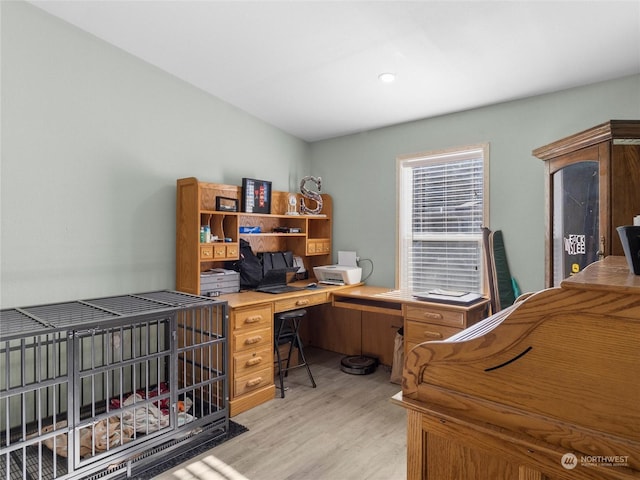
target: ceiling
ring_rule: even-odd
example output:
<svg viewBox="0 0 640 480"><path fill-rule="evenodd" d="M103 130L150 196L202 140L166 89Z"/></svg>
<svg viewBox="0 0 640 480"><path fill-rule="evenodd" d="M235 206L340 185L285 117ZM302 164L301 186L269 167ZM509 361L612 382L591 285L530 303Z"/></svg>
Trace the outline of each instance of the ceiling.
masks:
<svg viewBox="0 0 640 480"><path fill-rule="evenodd" d="M129 0L69 1L46 0L29 2L249 113L293 135L310 142L555 91L640 73L640 0L612 1L409 1L241 1L181 1ZM386 85L378 80L379 73L394 72L397 80Z"/></svg>

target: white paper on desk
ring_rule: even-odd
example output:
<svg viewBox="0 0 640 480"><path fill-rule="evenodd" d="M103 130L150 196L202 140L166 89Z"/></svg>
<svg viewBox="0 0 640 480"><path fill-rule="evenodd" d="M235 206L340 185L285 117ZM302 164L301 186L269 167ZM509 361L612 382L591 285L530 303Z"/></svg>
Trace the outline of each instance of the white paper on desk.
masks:
<svg viewBox="0 0 640 480"><path fill-rule="evenodd" d="M338 251L338 265L345 266L352 266L357 267L357 256L355 251Z"/></svg>

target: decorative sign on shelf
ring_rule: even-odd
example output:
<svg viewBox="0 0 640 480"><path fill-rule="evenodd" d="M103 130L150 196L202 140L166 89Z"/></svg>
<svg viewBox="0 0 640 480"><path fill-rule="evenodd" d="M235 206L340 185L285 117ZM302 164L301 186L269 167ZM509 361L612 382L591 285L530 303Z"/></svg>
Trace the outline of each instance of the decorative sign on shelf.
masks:
<svg viewBox="0 0 640 480"><path fill-rule="evenodd" d="M288 205L286 214L289 215L299 215L299 213L297 210L297 198L295 194L289 192L288 197Z"/></svg>
<svg viewBox="0 0 640 480"><path fill-rule="evenodd" d="M306 176L301 180L300 189L303 197L307 198L316 202L316 207L312 209L307 207L305 204L304 198L301 198L300 203L300 213L303 214L318 215L322 211L323 203L322 196L318 193L321 189L321 185L322 181L321 177ZM307 189L305 185L309 181L314 182L317 187L318 192L317 192Z"/></svg>
<svg viewBox="0 0 640 480"><path fill-rule="evenodd" d="M267 181L247 178L242 178L242 206L243 212L250 213L262 213L271 214L271 182Z"/></svg>
<svg viewBox="0 0 640 480"><path fill-rule="evenodd" d="M237 209L238 203L237 199L225 197L217 196L216 199L216 211L220 211L237 212L238 208Z"/></svg>

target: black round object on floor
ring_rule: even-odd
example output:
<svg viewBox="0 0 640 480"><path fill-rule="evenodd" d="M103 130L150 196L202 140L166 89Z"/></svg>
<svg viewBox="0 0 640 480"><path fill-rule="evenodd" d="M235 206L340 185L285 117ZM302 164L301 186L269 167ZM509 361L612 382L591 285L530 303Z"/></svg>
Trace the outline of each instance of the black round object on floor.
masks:
<svg viewBox="0 0 640 480"><path fill-rule="evenodd" d="M361 355L353 356L344 357L341 361L341 370L346 373L356 375L365 375L373 373L376 369L378 364L378 359L373 357L369 357Z"/></svg>

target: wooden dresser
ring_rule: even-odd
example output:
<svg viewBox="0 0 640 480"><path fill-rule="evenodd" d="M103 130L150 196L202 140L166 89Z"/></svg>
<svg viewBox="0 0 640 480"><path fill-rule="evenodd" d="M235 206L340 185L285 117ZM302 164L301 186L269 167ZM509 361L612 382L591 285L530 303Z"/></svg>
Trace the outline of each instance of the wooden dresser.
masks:
<svg viewBox="0 0 640 480"><path fill-rule="evenodd" d="M561 283L560 287L543 290L448 339L420 344L408 353L405 363L402 392L393 398L408 410L408 478L416 480L505 479L532 480L580 479L603 480L640 478L640 277L630 274L624 257L607 257Z"/></svg>

